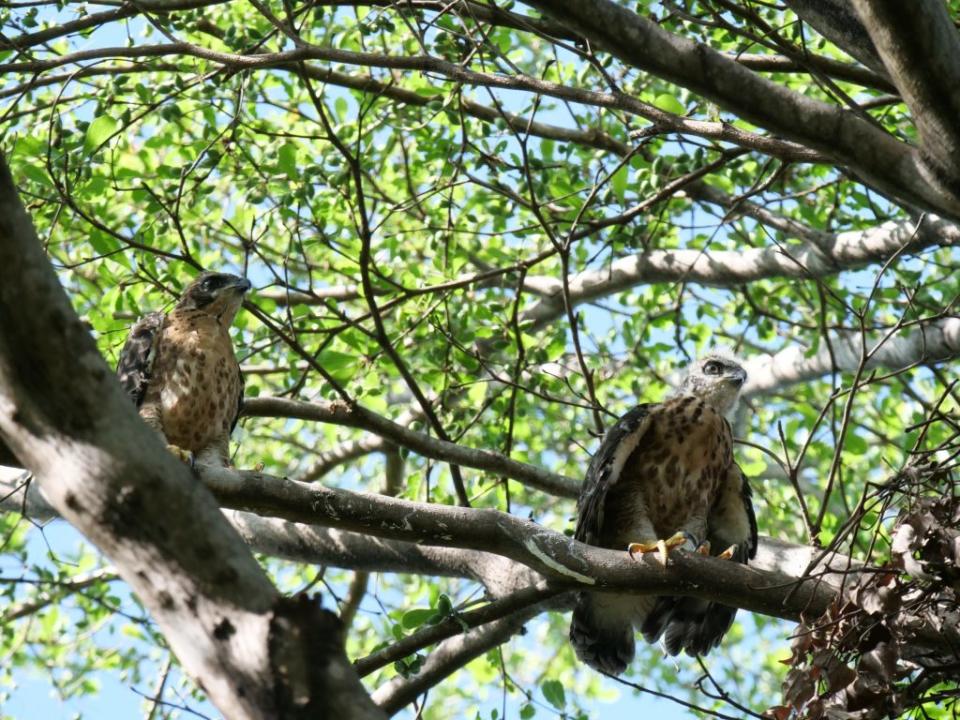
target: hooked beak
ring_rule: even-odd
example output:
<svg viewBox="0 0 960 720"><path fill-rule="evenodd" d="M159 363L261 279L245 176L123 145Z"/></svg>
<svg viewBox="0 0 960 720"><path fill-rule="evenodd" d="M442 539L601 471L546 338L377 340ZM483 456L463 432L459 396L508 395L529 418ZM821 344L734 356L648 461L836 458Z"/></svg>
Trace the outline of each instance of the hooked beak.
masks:
<svg viewBox="0 0 960 720"><path fill-rule="evenodd" d="M237 282L233 286L240 294L244 294L249 291L252 287L251 282L246 278L239 278Z"/></svg>
<svg viewBox="0 0 960 720"><path fill-rule="evenodd" d="M746 373L743 369L739 368L734 372L734 374L730 376L729 380L735 387L739 388L743 386L746 381L747 377Z"/></svg>

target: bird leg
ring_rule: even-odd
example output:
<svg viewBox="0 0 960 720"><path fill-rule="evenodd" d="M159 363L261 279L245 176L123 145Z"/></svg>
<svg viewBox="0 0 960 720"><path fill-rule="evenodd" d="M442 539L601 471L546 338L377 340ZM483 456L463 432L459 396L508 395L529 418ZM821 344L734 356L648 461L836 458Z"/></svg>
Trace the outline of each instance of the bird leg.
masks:
<svg viewBox="0 0 960 720"><path fill-rule="evenodd" d="M180 460L192 468L194 467L194 458L192 453L185 449L175 445L167 444L167 450Z"/></svg>
<svg viewBox="0 0 960 720"><path fill-rule="evenodd" d="M717 558L727 560L733 559L735 553L737 549L737 545L731 545L731 546L716 556Z"/></svg>
<svg viewBox="0 0 960 720"><path fill-rule="evenodd" d="M697 544L690 534L681 531L666 539L658 539L652 542L646 543L630 543L627 549L629 556L634 559L634 553L639 553L658 552L657 557L663 566L667 565L668 554L669 550L683 545L691 541L695 548Z"/></svg>

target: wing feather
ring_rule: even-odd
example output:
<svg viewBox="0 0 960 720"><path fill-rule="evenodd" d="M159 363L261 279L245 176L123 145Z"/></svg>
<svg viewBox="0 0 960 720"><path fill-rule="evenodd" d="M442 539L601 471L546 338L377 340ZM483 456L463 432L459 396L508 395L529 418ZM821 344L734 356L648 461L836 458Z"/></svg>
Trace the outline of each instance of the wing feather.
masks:
<svg viewBox="0 0 960 720"><path fill-rule="evenodd" d="M138 408L142 403L150 380L159 340L165 316L160 312L152 312L140 319L132 328L120 353L117 370L119 382Z"/></svg>
<svg viewBox="0 0 960 720"><path fill-rule="evenodd" d="M230 431L232 433L238 422L244 403L245 381L245 377L238 362L237 367L237 372L239 380L239 391L236 412L231 422Z"/></svg>
<svg viewBox="0 0 960 720"><path fill-rule="evenodd" d="M600 671L620 675L631 662L635 652L634 619L637 614L637 598L599 595L581 591L571 620L570 639L578 658ZM606 498L611 489L616 486L626 461L638 445L650 426L649 416L653 405L645 404L637 407L623 415L604 437L588 468L578 505L578 519L574 539L598 546L603 535Z"/></svg>
<svg viewBox="0 0 960 720"><path fill-rule="evenodd" d="M733 463L729 470L708 518L707 529L707 537L717 554L732 546L736 546L734 558L742 564L756 556L757 544L757 524L752 502L752 491L745 475L737 464Z"/></svg>
<svg viewBox="0 0 960 720"><path fill-rule="evenodd" d="M607 433L589 465L578 505L578 519L574 537L578 540L590 544L598 544L603 529L605 500L609 491L618 481L624 465L649 428L649 415L655 404L641 404L623 415Z"/></svg>

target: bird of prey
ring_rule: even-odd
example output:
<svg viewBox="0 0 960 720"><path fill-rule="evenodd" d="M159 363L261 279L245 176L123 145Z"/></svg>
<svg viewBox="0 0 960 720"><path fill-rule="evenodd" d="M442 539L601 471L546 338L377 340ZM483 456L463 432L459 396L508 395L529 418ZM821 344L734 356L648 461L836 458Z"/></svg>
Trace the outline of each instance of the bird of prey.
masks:
<svg viewBox="0 0 960 720"><path fill-rule="evenodd" d="M757 532L750 488L732 453L732 432L727 417L733 413L747 375L738 362L726 352L714 352L692 364L677 391L662 403L643 404L626 413L606 435L589 466L579 502L575 539L609 549L627 549L630 553L658 551L665 564L668 550L676 547L745 562L756 554ZM627 595L582 592L577 599L569 634L578 658L600 671L619 676L635 656L635 630L640 630L649 643L662 637L665 650L673 656L684 650L690 655L705 654L718 644L731 625L737 609L699 598Z"/></svg>
<svg viewBox="0 0 960 720"><path fill-rule="evenodd" d="M143 419L163 435L170 449L182 459L200 463L225 466L229 464L229 437L237 421L242 402L244 383L228 331L251 283L247 279L228 274L205 272L190 283L171 313L153 312L140 319L131 330L120 355L117 371L121 384L136 404Z"/></svg>

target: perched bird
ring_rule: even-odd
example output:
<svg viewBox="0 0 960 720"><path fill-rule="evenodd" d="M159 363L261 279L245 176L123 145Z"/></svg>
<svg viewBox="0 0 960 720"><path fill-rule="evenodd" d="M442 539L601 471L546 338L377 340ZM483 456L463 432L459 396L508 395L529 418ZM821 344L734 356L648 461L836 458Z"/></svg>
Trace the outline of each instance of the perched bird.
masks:
<svg viewBox="0 0 960 720"><path fill-rule="evenodd" d="M117 371L121 384L136 404L143 419L163 435L171 450L181 457L203 464L229 465L229 437L236 424L242 403L244 382L228 331L251 283L247 279L228 274L206 272L199 275L186 289L170 314L150 313L137 322L131 330L120 355Z"/></svg>
<svg viewBox="0 0 960 720"><path fill-rule="evenodd" d="M727 417L733 413L747 373L730 354L714 352L692 364L677 391L662 403L643 404L626 413L606 435L589 466L579 502L575 539L609 549L628 549L632 558L636 552L658 552L664 564L670 548L681 547L746 563L756 553L757 531L749 484L732 455L732 432ZM583 592L578 597L571 623L570 638L578 658L598 670L618 676L634 658L636 629L642 632L648 643L662 638L667 653L705 654L718 644L731 625L737 609L698 598L607 594Z"/></svg>

